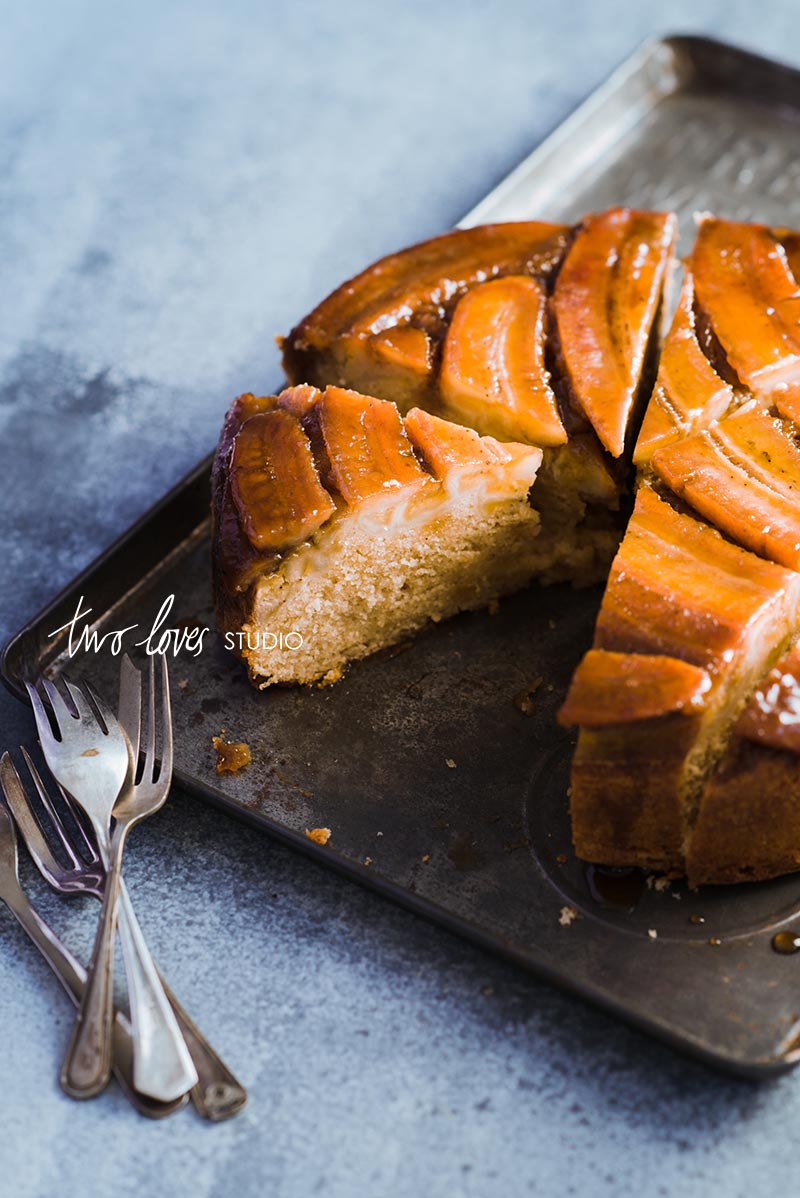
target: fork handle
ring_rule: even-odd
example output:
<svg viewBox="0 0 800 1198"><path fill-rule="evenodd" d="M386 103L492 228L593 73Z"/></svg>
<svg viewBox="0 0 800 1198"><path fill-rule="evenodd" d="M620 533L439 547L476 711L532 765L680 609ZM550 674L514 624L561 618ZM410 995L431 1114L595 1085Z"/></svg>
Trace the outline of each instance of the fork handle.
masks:
<svg viewBox="0 0 800 1198"><path fill-rule="evenodd" d="M4 894L5 900L18 922L46 961L75 1006L79 1005L86 981L86 970L56 936L20 890L16 895ZM114 1074L125 1095L138 1112L150 1118L163 1118L183 1106L183 1100L167 1103L158 1102L136 1092L133 1083L133 1048L130 1025L117 1011L114 1026Z"/></svg>
<svg viewBox="0 0 800 1198"><path fill-rule="evenodd" d="M137 1090L167 1102L193 1089L198 1080L198 1074L160 976L147 946L124 884L120 879L119 927L123 956L129 990L134 1042L134 1078Z"/></svg>
<svg viewBox="0 0 800 1198"><path fill-rule="evenodd" d="M112 840L102 907L87 975L87 981L80 1004L60 1076L61 1086L67 1094L76 1099L88 1099L100 1093L110 1081L113 1060L112 1045L114 948L117 918L121 861L124 844L124 828L120 835L115 834Z"/></svg>
<svg viewBox="0 0 800 1198"><path fill-rule="evenodd" d="M245 1089L224 1063L182 1007L159 972L159 978L189 1053L197 1075L197 1083L192 1087L190 1095L199 1114L215 1122L230 1118L243 1107L248 1098ZM124 949L127 937L136 938L142 934L123 878L120 885L119 928Z"/></svg>

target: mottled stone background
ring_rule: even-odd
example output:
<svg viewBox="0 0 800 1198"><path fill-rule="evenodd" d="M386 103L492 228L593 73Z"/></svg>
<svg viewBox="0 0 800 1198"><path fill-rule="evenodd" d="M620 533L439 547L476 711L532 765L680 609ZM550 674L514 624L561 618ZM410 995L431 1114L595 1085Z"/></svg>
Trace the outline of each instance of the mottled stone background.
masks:
<svg viewBox="0 0 800 1198"><path fill-rule="evenodd" d="M3 640L213 446L224 406L238 390L271 388L279 373L274 338L335 283L380 253L450 226L497 181L648 33L705 31L799 62L798 6L790 0L665 0L659 5L608 0L537 3L452 2L260 4L254 0L5 2L0 5L0 418L2 454L0 629ZM800 1075L759 1087L717 1076L176 793L162 814L134 834L128 877L154 950L178 993L251 1089L249 1108L230 1125L205 1126L189 1111L157 1126L135 1117L116 1090L81 1108L62 1097L55 1080L71 1014L56 984L5 912L0 918L0 1192L20 1198L73 1194L441 1196L680 1194L706 1198L793 1191L800 1120ZM88 951L96 908L53 898L26 872L43 909L73 947ZM28 712L6 694L0 698L4 745L31 737Z"/></svg>

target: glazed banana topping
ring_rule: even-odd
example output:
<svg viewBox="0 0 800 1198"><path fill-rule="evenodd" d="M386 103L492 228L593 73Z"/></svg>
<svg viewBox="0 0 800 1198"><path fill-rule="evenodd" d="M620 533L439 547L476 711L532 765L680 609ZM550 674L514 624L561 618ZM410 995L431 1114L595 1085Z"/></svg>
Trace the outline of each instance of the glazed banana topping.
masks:
<svg viewBox="0 0 800 1198"><path fill-rule="evenodd" d="M336 510L329 493L322 487L315 465L311 444L299 422L286 409L276 408L250 416L237 433L231 458L231 493L247 538L257 550L279 552L310 537Z"/></svg>
<svg viewBox="0 0 800 1198"><path fill-rule="evenodd" d="M589 429L612 458L624 454L666 278L676 227L673 216L619 209L588 217L574 228L530 221L460 230L383 259L333 293L289 334L284 343L284 362L290 381L348 385L395 400L403 411L414 404L426 407L486 434L546 447L563 446L576 429Z"/></svg>
<svg viewBox="0 0 800 1198"><path fill-rule="evenodd" d="M307 386L289 388L278 396L258 397L246 393L235 401L227 420L219 471L218 526L233 516L256 558L264 568L274 567L281 556L309 539L336 514L368 505L392 505L440 482L455 481L466 472L473 476L501 469L505 472L517 461L531 465L529 483L533 481L542 454L530 446L499 442L416 409L411 411L404 422L394 404L333 386L322 392ZM247 568L238 581L246 587L253 579ZM239 562L233 557L230 572L235 583Z"/></svg>
<svg viewBox="0 0 800 1198"><path fill-rule="evenodd" d="M638 491L635 508L611 572L595 629L595 647L626 653L660 653L711 671L717 677L728 671L739 655L748 651L757 619L773 608L783 613L796 581L794 574L730 543L709 525L679 511L663 499L646 483Z"/></svg>
<svg viewBox="0 0 800 1198"><path fill-rule="evenodd" d="M559 263L570 237L569 226L533 221L489 225L448 233L386 257L339 288L303 320L291 336L291 342L321 348L340 336L371 337L408 323L412 315L435 330L451 302L471 285L502 274L519 273L548 277Z"/></svg>

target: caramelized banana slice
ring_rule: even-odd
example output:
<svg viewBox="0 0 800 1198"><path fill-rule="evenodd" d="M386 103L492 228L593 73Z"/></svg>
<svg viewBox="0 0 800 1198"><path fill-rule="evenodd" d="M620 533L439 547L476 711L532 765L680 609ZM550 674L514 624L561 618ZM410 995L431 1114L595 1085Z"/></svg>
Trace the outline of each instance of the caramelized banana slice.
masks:
<svg viewBox="0 0 800 1198"><path fill-rule="evenodd" d="M328 387L317 406L319 425L329 462L331 484L349 505L353 505L377 495L406 488L417 489L432 481L417 459L394 404L336 387Z"/></svg>
<svg viewBox="0 0 800 1198"><path fill-rule="evenodd" d="M704 432L657 451L652 458L653 469L677 495L684 499L704 517L740 544L759 554L794 570L800 570L800 450L780 422L752 402Z"/></svg>
<svg viewBox="0 0 800 1198"><path fill-rule="evenodd" d="M710 424L724 414L734 401L734 392L730 385L719 376L699 344L695 322L693 279L687 273L682 289L678 307L662 349L655 388L647 408L634 452L634 462L638 465L645 464L657 449Z"/></svg>
<svg viewBox="0 0 800 1198"><path fill-rule="evenodd" d="M416 407L404 418L405 429L413 445L435 478L443 480L455 471L480 470L488 466L505 465L516 459L528 463L531 485L542 458L541 451L531 446L512 443L501 443L489 436L482 437L470 429L436 417Z"/></svg>
<svg viewBox="0 0 800 1198"><path fill-rule="evenodd" d="M701 222L691 259L698 302L707 315L731 365L741 380L757 395L773 403L788 416L796 412L800 393L800 291L785 250L775 230L763 226L706 218Z"/></svg>
<svg viewBox="0 0 800 1198"><path fill-rule="evenodd" d="M561 353L575 399L609 452L616 458L623 453L651 331L660 299L675 233L675 218L669 215L637 212L622 208L586 218L568 252L556 280L553 302Z"/></svg>
<svg viewBox="0 0 800 1198"><path fill-rule="evenodd" d="M750 622L771 601L781 602L795 584L796 575L729 543L710 526L677 511L657 496L649 484L639 487L634 512L611 571L596 628L595 647L622 652L666 654L713 672L745 643Z"/></svg>
<svg viewBox="0 0 800 1198"><path fill-rule="evenodd" d="M526 276L510 276L476 285L462 297L457 306L444 343L440 377L441 395L447 414L476 428L479 432L505 438L517 438L543 446L563 445L567 440L545 364L546 293L542 283Z"/></svg>
<svg viewBox="0 0 800 1198"><path fill-rule="evenodd" d="M558 714L558 722L565 726L599 727L656 718L670 713L699 708L711 686L711 679L706 671L674 657L642 654L626 654L593 649L584 656L573 677L567 697Z"/></svg>
<svg viewBox="0 0 800 1198"><path fill-rule="evenodd" d="M314 533L335 512L335 505L320 481L315 465L310 442L296 419L287 411L276 408L250 416L240 428L233 445L230 476L231 496L239 514L242 528L251 544L261 552L279 552L298 544Z"/></svg>

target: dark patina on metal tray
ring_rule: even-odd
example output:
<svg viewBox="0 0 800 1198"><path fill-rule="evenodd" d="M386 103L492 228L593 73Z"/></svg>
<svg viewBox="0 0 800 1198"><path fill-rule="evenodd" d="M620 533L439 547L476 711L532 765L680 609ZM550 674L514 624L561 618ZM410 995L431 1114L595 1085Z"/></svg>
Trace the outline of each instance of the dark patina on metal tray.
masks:
<svg viewBox="0 0 800 1198"><path fill-rule="evenodd" d="M600 593L536 587L502 603L498 612L463 615L420 635L411 645L359 664L334 688L252 690L239 663L212 630L197 657L184 651L172 662L177 778L182 786L346 874L704 1059L755 1077L777 1072L800 1059L800 982L795 961L770 951L773 932L800 915L800 878L691 893L686 888L589 879L571 849L566 805L572 742L553 719L575 665L590 641ZM568 219L614 203L678 210L687 242L694 209L788 225L800 225L800 73L705 39L674 38L645 45L462 223L533 217ZM108 695L116 694L117 661L107 648L86 661L66 657L66 634L48 635L71 619L82 596L99 634L136 625L123 639L127 649L146 635L167 595L175 595L169 626L213 628L209 572L207 460L17 635L4 650L3 677L13 691L41 672L87 672ZM253 763L238 775L217 776L210 739L221 730L252 745ZM333 832L326 847L308 840L304 829L326 826Z"/></svg>

